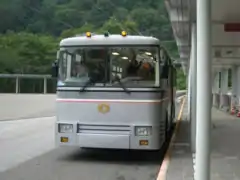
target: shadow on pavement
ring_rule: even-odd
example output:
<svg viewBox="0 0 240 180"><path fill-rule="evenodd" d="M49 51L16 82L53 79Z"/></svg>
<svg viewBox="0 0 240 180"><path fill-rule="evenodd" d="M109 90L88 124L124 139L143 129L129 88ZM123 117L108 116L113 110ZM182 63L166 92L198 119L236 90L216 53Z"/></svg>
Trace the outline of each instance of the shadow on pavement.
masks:
<svg viewBox="0 0 240 180"><path fill-rule="evenodd" d="M82 161L107 163L134 164L145 164L143 165L150 164L161 164L164 154L163 150L155 151L144 151L116 150L96 149L78 149L65 156L58 158L58 160L63 161Z"/></svg>

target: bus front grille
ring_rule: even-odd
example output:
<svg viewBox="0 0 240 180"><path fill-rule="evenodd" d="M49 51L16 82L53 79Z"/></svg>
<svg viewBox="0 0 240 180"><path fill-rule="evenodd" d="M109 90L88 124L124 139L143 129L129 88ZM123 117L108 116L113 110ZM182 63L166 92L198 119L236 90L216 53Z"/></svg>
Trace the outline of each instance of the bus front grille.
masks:
<svg viewBox="0 0 240 180"><path fill-rule="evenodd" d="M82 124L78 124L77 133L96 134L119 134L130 135L131 130L130 126L124 125L98 125Z"/></svg>

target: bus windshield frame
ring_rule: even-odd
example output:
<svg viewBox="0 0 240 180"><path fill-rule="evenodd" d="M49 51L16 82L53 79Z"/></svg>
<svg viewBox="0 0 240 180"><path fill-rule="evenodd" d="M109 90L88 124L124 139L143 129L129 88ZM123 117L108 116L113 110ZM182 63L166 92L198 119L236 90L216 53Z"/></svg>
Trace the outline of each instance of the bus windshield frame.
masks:
<svg viewBox="0 0 240 180"><path fill-rule="evenodd" d="M61 47L59 53L59 73L58 86L77 87L83 87L93 76L98 79L94 79L94 84L89 85L89 87L120 87L119 80L128 88L160 88L160 66L161 62L160 53L160 45L133 45L119 46L115 46L90 46L86 47L82 46L75 46Z"/></svg>

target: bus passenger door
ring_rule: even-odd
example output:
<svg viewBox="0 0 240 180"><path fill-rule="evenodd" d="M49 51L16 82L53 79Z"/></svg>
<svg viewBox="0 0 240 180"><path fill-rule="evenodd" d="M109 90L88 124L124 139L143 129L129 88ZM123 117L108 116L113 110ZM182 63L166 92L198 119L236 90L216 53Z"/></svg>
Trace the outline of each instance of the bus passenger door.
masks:
<svg viewBox="0 0 240 180"><path fill-rule="evenodd" d="M171 72L170 67L167 62L166 61L162 68L161 79L162 83L161 84L165 94L163 98L164 98L164 113L166 113L164 117L166 118L166 127L165 125L166 131L166 136L169 129L170 129L171 115L171 98L170 96L171 92L169 87L171 82L169 81L170 79L170 74Z"/></svg>
<svg viewBox="0 0 240 180"><path fill-rule="evenodd" d="M175 68L171 65L169 65L168 68L169 69L168 72L168 79L167 90L168 96L167 94L168 100L168 104L167 108L168 114L168 123L167 121L168 126L167 128L169 131L171 127L172 127L174 119L175 119L175 101L174 84L175 72Z"/></svg>
<svg viewBox="0 0 240 180"><path fill-rule="evenodd" d="M170 98L171 106L171 124L173 120L174 122L175 116L175 106L176 90L176 70L172 65L171 67L170 82L169 86L170 92L170 96L171 100Z"/></svg>
<svg viewBox="0 0 240 180"><path fill-rule="evenodd" d="M168 119L168 129L169 131L172 123L173 107L173 96L172 85L173 69L171 65L169 66L168 81L168 99L169 97L168 106L168 114L169 112Z"/></svg>

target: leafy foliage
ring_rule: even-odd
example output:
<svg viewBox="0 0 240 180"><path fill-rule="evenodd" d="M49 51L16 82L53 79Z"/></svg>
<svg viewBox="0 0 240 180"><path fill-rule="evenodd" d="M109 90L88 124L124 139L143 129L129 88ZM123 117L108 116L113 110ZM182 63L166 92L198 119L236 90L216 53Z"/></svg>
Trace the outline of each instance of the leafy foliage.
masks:
<svg viewBox="0 0 240 180"><path fill-rule="evenodd" d="M51 62L55 59L58 43L60 39L89 31L98 33L102 33L107 31L113 34L125 30L130 34L152 35L160 39L173 57L178 57L177 48L172 33L171 26L168 20L167 14L165 10L164 1L146 0L13 0L9 1L5 0L0 0L0 14L1 18L0 25L0 73L29 73L44 74L49 73ZM185 83L185 77L181 72L178 76L178 86L184 89Z"/></svg>

